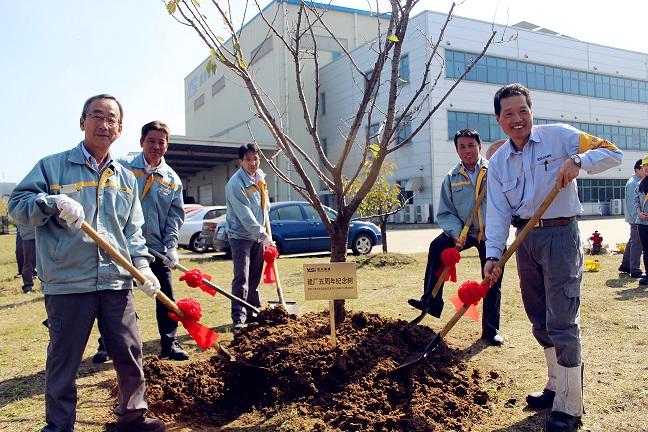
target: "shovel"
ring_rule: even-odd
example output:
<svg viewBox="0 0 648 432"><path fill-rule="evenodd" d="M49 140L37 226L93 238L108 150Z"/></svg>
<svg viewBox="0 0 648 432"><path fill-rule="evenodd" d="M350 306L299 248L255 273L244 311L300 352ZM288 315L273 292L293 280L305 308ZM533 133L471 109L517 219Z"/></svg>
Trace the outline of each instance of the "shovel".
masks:
<svg viewBox="0 0 648 432"><path fill-rule="evenodd" d="M254 313L259 314L260 310L256 307L252 305L244 300L232 294L217 286L210 281L202 277L202 283L208 286L219 293L225 296L231 300L235 301L244 306L248 309L253 311ZM155 250L149 249L149 253L150 253L157 258L163 261L167 259L166 257ZM175 268L176 268L185 273L189 270L178 263Z"/></svg>
<svg viewBox="0 0 648 432"><path fill-rule="evenodd" d="M416 355L408 358L398 367L389 373L394 373L401 372L410 368L425 359L439 344L447 334L465 313L471 305L465 304L457 310L457 311L438 334L433 339L427 346L422 353ZM525 238L538 222L543 214L560 192L555 185L540 207L524 227L515 240L496 264L494 268L503 268L505 264ZM486 286L490 285L490 278L484 278L480 285Z"/></svg>
<svg viewBox="0 0 648 432"><path fill-rule="evenodd" d="M428 313L428 309L431 305L445 279L450 267L451 266L445 266L437 279L437 281L431 293L428 294L428 297L424 305L423 310L419 316L410 323L412 324L419 324ZM460 234L461 238L467 236L469 230L472 225L472 221L478 212L481 204L486 194L487 187L483 179L482 184L483 186L476 201L475 205L467 219ZM461 246L455 246L455 250L461 251Z"/></svg>
<svg viewBox="0 0 648 432"><path fill-rule="evenodd" d="M83 221L81 228L88 235L104 250L121 265L136 279L141 283L145 283L147 279L137 268L133 266L131 262L120 254L120 252L111 245L103 238L85 221ZM242 367L249 371L265 375L271 374L268 368L250 365L237 359L219 343L215 342L212 347L229 362ZM159 290L156 294L156 298L164 304L179 317L185 316L182 311L171 299Z"/></svg>
<svg viewBox="0 0 648 432"><path fill-rule="evenodd" d="M269 306L274 307L280 305L284 307L289 314L299 315L299 310L296 302L286 302L284 299L276 259L273 263L273 267L275 275L275 282L277 290L278 302L269 301ZM269 215L266 220L266 230L268 235L272 238L271 228L270 224Z"/></svg>

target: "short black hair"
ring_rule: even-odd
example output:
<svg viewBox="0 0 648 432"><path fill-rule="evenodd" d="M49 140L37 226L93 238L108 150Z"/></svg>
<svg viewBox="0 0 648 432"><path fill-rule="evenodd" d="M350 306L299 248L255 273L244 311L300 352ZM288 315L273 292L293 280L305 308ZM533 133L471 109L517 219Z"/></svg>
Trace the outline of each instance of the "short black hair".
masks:
<svg viewBox="0 0 648 432"><path fill-rule="evenodd" d="M252 143L247 143L249 144L242 145L239 149L239 160L243 160L245 156L246 153L251 151L252 152L256 154L260 153L259 152L259 150L256 145Z"/></svg>
<svg viewBox="0 0 648 432"><path fill-rule="evenodd" d="M636 161L634 165L634 170L638 170L641 169L642 163L642 159L640 159Z"/></svg>
<svg viewBox="0 0 648 432"><path fill-rule="evenodd" d="M461 137L471 137L475 138L479 145L480 143L481 145L482 140L480 135L478 131L470 129L464 129L457 131L454 137L454 141L455 147L456 149L458 145L458 138Z"/></svg>
<svg viewBox="0 0 648 432"><path fill-rule="evenodd" d="M119 123L121 124L123 120L123 108L121 104L114 96L106 94L101 94L99 95L93 96L87 99L83 107L82 116L80 117L85 117L88 113L89 106L94 100L101 99L109 99L113 100L117 103L119 110L120 114Z"/></svg>
<svg viewBox="0 0 648 432"><path fill-rule="evenodd" d="M510 97L520 95L525 97L527 105L531 110L532 103L529 89L522 85L523 84L515 83L501 87L496 93L494 97L494 108L495 114L499 117L501 110L501 100Z"/></svg>

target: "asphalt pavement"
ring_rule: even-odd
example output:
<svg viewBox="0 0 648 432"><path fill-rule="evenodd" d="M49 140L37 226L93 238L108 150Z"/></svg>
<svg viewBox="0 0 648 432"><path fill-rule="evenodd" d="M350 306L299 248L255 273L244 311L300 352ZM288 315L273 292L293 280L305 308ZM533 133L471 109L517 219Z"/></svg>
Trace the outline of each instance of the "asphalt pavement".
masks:
<svg viewBox="0 0 648 432"><path fill-rule="evenodd" d="M388 252L407 253L427 252L431 241L443 231L435 224L389 224L387 230ZM589 237L597 230L603 238L602 245L608 245L608 251L616 250L616 243L625 243L629 236L629 226L622 217L595 217L590 216L579 221L582 243L587 247ZM206 257L219 254L215 252L208 252L204 254L198 254L187 251L187 253L181 254L179 258L187 258ZM511 228L508 244L513 243L515 228ZM381 246L374 246L372 252L378 254L381 250Z"/></svg>

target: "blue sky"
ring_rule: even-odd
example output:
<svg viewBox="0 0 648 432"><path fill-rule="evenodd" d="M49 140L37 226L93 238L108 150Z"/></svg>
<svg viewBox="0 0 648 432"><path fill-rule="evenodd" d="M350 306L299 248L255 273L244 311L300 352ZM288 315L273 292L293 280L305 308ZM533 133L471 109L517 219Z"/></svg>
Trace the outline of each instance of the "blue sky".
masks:
<svg viewBox="0 0 648 432"><path fill-rule="evenodd" d="M0 159L0 182L19 182L42 156L70 149L84 137L78 126L81 109L86 97L101 93L113 94L123 103L125 115L122 137L113 144L113 155L120 156L139 150L139 130L143 124L156 118L168 123L173 134L184 134L184 100L183 79L208 56L208 49L192 30L177 23L168 15L161 0L68 0L60 1L42 0L24 1L0 0L2 11L0 18L0 57L2 61L0 68L0 124L3 155ZM644 0L631 0L615 3L586 0L464 0L456 9L456 15L510 24L525 20L585 41L648 53L648 39L645 32L648 3ZM451 2L447 0L421 0L418 10L448 11ZM332 3L363 9L375 4L375 0L345 0ZM234 0L237 15L244 0ZM264 6L269 0L259 0Z"/></svg>

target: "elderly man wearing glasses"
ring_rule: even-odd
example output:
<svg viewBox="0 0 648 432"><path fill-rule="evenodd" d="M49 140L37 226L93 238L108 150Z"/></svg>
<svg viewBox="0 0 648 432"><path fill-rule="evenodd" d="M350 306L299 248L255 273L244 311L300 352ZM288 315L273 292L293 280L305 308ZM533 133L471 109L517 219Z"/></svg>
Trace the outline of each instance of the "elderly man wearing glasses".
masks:
<svg viewBox="0 0 648 432"><path fill-rule="evenodd" d="M75 430L77 394L75 380L95 318L117 373L119 403L115 409L119 431L165 431L165 423L148 417L144 375L142 367L142 343L137 322L132 277L119 263L114 260L80 229L84 220L112 244L137 267L148 280L137 287L153 298L160 289L159 283L149 266L150 257L141 229L144 220L134 175L113 159L109 151L112 144L122 134L123 106L112 96L103 94L87 99L80 118L80 127L85 139L73 149L41 159L27 176L15 188L9 200L9 211L17 224L36 226L37 266L45 301L50 340L47 352L45 394L46 425L42 428L42 432Z"/></svg>

